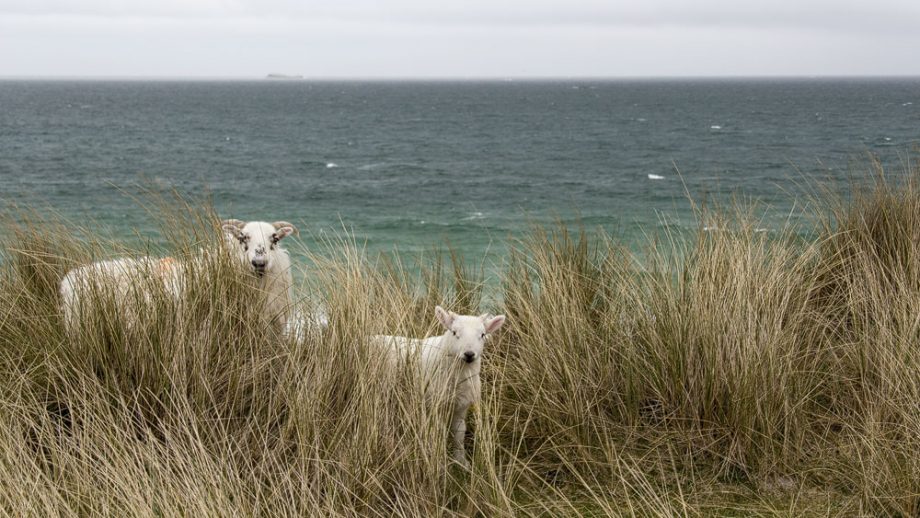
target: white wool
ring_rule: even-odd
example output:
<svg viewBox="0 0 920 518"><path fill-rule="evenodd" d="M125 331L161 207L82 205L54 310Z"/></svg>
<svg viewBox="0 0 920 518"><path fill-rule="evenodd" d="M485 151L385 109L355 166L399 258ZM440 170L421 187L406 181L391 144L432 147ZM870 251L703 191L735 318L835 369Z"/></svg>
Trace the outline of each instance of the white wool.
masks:
<svg viewBox="0 0 920 518"><path fill-rule="evenodd" d="M317 307L306 313L301 309L295 307L290 310L285 331L286 335L296 341L302 342L307 339L308 335L311 331L319 331L329 326L329 318L325 310L321 307Z"/></svg>
<svg viewBox="0 0 920 518"><path fill-rule="evenodd" d="M90 292L109 292L115 300L129 315L138 310L130 301L149 300L153 289L160 288L176 297L181 294L182 284L182 268L174 258L122 258L97 262L70 270L62 280L60 288L61 302L65 324L71 329L76 328L84 296Z"/></svg>
<svg viewBox="0 0 920 518"><path fill-rule="evenodd" d="M62 311L68 328L74 328L84 296L89 290L104 287L115 290L116 303L124 304L129 299L128 294L141 290L142 297L150 298L148 291L161 286L179 301L184 288L187 263L171 257L161 258L142 257L137 259L123 258L97 262L71 270L62 280L60 288ZM261 222L244 223L238 220L225 220L223 226L227 240L227 250L241 261L243 268L257 276L256 289L265 299L265 319L284 330L291 305L292 276L289 255L278 242L295 231L293 226L284 222L271 223ZM213 253L205 249L202 254Z"/></svg>
<svg viewBox="0 0 920 518"><path fill-rule="evenodd" d="M414 364L418 367L427 387L438 390L446 386L451 395L451 433L453 440L453 458L462 465L468 466L464 444L468 408L480 400L481 392L480 370L483 347L488 336L499 329L506 318L502 315L497 316L485 315L477 316L459 315L443 310L439 305L436 309L436 316L446 330L443 335L418 339L400 336L378 335L371 337L371 344L384 348L394 365Z"/></svg>

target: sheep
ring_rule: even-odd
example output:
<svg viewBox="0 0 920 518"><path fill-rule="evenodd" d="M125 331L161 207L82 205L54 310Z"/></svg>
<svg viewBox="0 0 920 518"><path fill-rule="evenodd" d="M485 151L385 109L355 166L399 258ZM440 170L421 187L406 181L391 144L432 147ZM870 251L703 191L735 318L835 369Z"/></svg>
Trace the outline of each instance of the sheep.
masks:
<svg viewBox="0 0 920 518"><path fill-rule="evenodd" d="M123 305L128 312L137 310L127 303L129 294L139 294L145 301L150 299L150 291L160 286L178 301L183 293L188 262L169 257L160 258L140 257L100 261L70 270L61 281L60 292L63 317L67 328L75 329L78 323L80 303L92 289L107 286L115 291L116 303ZM267 223L263 222L245 222L231 219L222 221L222 229L226 233L227 250L258 278L257 287L266 298L265 313L266 319L284 330L287 322L287 314L291 306L290 293L293 284L288 253L278 244L280 240L296 231L294 226L286 222ZM203 256L188 261L203 261ZM205 249L204 254L211 253Z"/></svg>
<svg viewBox="0 0 920 518"><path fill-rule="evenodd" d="M67 329L74 330L78 327L82 299L90 292L103 293L109 291L122 311L130 315L140 309L129 303L133 296L149 301L154 282L162 281L162 286L167 294L177 296L180 292L180 276L174 259L170 258L158 259L143 257L141 258L122 258L97 262L70 270L63 278L60 285L60 297L63 319ZM132 286L139 291L124 289Z"/></svg>
<svg viewBox="0 0 920 518"><path fill-rule="evenodd" d="M240 220L230 219L222 221L222 229L227 233L230 251L236 254L245 267L250 268L259 280L258 287L266 298L265 313L268 320L276 324L282 330L286 330L292 304L291 297L293 282L289 254L279 244L282 239L296 232L294 225L283 221L271 223L254 221L246 223Z"/></svg>
<svg viewBox="0 0 920 518"><path fill-rule="evenodd" d="M445 330L443 335L418 339L397 336L377 335L371 338L371 343L384 348L393 362L405 364L410 358L417 358L417 365L426 381L445 382L451 394L450 408L451 418L450 430L453 443L452 458L464 468L470 468L464 445L468 409L479 401L481 393L480 373L482 352L486 339L505 323L505 315L492 316L488 314L477 316L459 315L437 306L434 313ZM440 386L436 383L425 383L428 388Z"/></svg>
<svg viewBox="0 0 920 518"><path fill-rule="evenodd" d="M321 306L308 311L304 311L305 308L292 308L289 313L285 330L285 335L295 341L302 342L306 340L311 331L321 331L329 326L329 317L324 308Z"/></svg>

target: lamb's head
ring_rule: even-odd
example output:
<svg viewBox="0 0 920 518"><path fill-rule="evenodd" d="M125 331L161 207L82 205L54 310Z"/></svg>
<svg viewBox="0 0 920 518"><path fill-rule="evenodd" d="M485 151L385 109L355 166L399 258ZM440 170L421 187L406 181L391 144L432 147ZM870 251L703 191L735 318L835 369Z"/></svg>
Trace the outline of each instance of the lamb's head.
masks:
<svg viewBox="0 0 920 518"><path fill-rule="evenodd" d="M445 349L445 353L458 359L468 364L474 363L480 360L485 342L488 336L498 330L503 324L505 320L505 315L494 316L487 314L476 316L459 315L453 312L449 312L438 306L435 310L438 320L448 330L441 342L441 346Z"/></svg>
<svg viewBox="0 0 920 518"><path fill-rule="evenodd" d="M272 269L279 253L284 253L279 247L279 241L291 234L296 232L296 228L291 224L283 221L272 223L254 221L248 223L238 220L230 219L222 221L222 228L227 234L231 251L237 253L245 264L251 267L253 272L260 277Z"/></svg>

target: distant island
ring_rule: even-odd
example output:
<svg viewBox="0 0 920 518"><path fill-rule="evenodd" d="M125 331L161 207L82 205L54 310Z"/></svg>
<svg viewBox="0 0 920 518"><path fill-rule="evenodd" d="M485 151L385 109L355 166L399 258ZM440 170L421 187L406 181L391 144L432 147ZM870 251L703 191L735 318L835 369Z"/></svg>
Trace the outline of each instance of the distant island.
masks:
<svg viewBox="0 0 920 518"><path fill-rule="evenodd" d="M266 79L282 79L286 80L295 79L303 79L303 75L290 75L274 73L269 73L271 74L267 74Z"/></svg>

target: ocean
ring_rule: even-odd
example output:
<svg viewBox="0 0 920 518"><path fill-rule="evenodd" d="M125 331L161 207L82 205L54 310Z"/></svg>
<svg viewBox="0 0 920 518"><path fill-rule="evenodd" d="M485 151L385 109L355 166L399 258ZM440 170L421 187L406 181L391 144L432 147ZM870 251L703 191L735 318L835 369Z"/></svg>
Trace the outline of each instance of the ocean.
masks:
<svg viewBox="0 0 920 518"><path fill-rule="evenodd" d="M155 220L136 198L146 192L175 190L198 200L209 199L221 216L249 220L288 220L300 227L299 243L289 248L318 248L323 239L347 229L371 251L422 252L447 244L473 260L487 255L501 258L511 238L520 237L531 224L563 223L603 229L631 244L667 225L690 228L696 224L687 195L698 201L733 195L757 201L768 210L763 225L779 225L802 204L802 180L842 181L861 170L869 153L899 171L920 139L920 79L860 79L740 80L588 80L461 82L167 81L0 81L0 203L47 207L81 225L91 221L124 240L162 241Z"/></svg>

